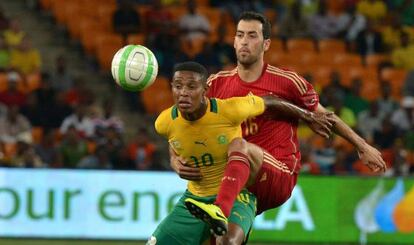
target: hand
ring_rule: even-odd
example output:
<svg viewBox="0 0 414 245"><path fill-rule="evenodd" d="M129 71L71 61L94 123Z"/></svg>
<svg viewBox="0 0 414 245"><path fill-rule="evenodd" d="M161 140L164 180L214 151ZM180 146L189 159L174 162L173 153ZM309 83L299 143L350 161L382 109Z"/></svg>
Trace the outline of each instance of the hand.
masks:
<svg viewBox="0 0 414 245"><path fill-rule="evenodd" d="M307 118L306 122L311 129L316 133L320 135L325 138L329 138L332 132L332 129L335 124L335 116L333 112L314 112L310 114L311 115Z"/></svg>
<svg viewBox="0 0 414 245"><path fill-rule="evenodd" d="M171 156L170 161L170 165L173 170L183 179L195 181L201 180L202 176L199 168L187 166L187 161L183 158L179 156Z"/></svg>
<svg viewBox="0 0 414 245"><path fill-rule="evenodd" d="M367 144L365 144L362 148L358 150L358 153L359 157L363 163L369 167L371 171L375 172L379 172L380 171L385 172L387 168L385 161L382 158L381 154L378 150L371 146Z"/></svg>

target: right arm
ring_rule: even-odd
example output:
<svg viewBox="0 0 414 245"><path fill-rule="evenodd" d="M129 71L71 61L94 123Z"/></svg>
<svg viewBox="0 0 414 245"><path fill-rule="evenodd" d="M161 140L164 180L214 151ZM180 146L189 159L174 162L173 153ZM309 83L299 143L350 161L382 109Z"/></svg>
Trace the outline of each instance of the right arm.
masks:
<svg viewBox="0 0 414 245"><path fill-rule="evenodd" d="M183 179L190 180L194 181L201 180L202 176L201 175L200 168L193 167L187 166L187 161L183 158L182 157L177 155L171 146L169 146L170 164L171 168Z"/></svg>

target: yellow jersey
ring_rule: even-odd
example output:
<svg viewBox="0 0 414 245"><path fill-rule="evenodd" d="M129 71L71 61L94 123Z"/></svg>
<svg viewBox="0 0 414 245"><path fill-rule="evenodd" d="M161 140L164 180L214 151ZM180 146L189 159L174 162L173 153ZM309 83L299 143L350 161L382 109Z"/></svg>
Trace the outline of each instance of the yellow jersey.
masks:
<svg viewBox="0 0 414 245"><path fill-rule="evenodd" d="M200 119L193 121L189 121L183 118L175 105L161 113L156 120L155 127L157 133L167 138L170 145L177 154L187 160L189 165L200 168L202 176L202 180L198 181L189 181L187 187L192 194L203 197L217 194L228 158L227 153L228 145L235 137L242 137L241 130L241 123L248 118L262 114L265 109L264 100L260 97L250 95L243 97L235 97L223 100L213 98L209 99L208 107L206 113Z"/></svg>

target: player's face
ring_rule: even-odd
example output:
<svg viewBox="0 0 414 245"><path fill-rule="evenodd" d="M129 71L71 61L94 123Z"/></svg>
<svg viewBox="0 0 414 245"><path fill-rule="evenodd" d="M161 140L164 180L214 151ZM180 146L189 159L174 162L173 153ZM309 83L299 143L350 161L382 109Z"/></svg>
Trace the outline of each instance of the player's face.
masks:
<svg viewBox="0 0 414 245"><path fill-rule="evenodd" d="M238 24L235 38L234 42L234 46L236 53L238 62L243 65L249 66L255 63L259 60L263 58L264 51L268 50L270 43L270 39L264 40L262 30L263 25L260 21L254 20L241 20Z"/></svg>
<svg viewBox="0 0 414 245"><path fill-rule="evenodd" d="M172 84L172 89L174 101L177 107L181 113L186 114L197 112L198 109L201 108L201 105L204 100L205 92L206 90L205 85L202 81L202 78L200 74L195 72L189 71L178 71L174 73Z"/></svg>

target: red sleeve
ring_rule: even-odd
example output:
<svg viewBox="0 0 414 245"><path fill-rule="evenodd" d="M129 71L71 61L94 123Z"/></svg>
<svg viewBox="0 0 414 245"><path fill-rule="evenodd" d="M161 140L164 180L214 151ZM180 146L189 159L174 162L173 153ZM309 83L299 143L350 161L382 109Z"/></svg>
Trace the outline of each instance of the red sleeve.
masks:
<svg viewBox="0 0 414 245"><path fill-rule="evenodd" d="M215 97L216 93L216 88L215 84L216 84L217 77L213 76L216 74L212 74L207 80L207 85L208 87L207 91L206 96L210 98Z"/></svg>
<svg viewBox="0 0 414 245"><path fill-rule="evenodd" d="M319 97L317 93L314 89L312 85L305 79L299 75L295 74L295 75L289 84L290 88L289 91L292 91L291 95L292 102L301 107L310 111L314 111L317 107L319 102Z"/></svg>

